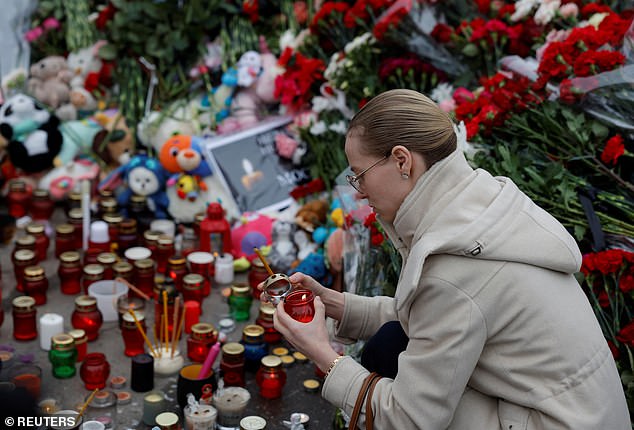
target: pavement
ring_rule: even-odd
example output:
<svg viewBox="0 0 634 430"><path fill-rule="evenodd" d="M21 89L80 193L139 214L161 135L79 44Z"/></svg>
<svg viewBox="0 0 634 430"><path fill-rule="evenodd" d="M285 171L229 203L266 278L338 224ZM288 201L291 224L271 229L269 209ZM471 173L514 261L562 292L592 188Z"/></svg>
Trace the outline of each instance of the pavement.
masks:
<svg viewBox="0 0 634 430"><path fill-rule="evenodd" d="M310 417L308 428L314 430L331 429L336 409L321 398L319 392L309 393L303 388L303 381L310 378L316 380L314 363L307 362L303 364L296 363L285 369L287 373L287 381L281 398L273 400L264 399L259 395L254 373L246 372L247 388L252 396L244 415L257 415L266 419L268 429L284 429L283 419L288 421L292 412L301 412ZM16 341L13 337L13 324L11 310L11 299L22 294L15 290L14 274L10 256L13 247L13 243L0 246L0 255L2 295L2 308L4 312L4 321L0 327L0 344L15 348L13 363L17 362L17 357L22 354L33 354L35 363L42 369L41 399L55 399L60 409L76 409L90 393L79 377L79 362L77 366L77 374L69 379L56 379L52 374L52 368L48 358L48 352L41 349L39 339L25 342ZM117 407L117 429L148 429L152 428L140 422L142 414L144 393L133 392L129 386L131 359L123 354L124 347L118 323L114 321L103 323L98 339L88 344L88 352L104 352L111 367L110 376L124 376L129 381L125 387L113 391L129 391L132 398L131 403ZM37 308L37 318L46 313L56 313L63 316L65 331L71 330L71 315L74 309L74 296L63 295L60 291L57 273L57 260L54 256L54 239L52 237L47 260L43 263L49 282L47 303ZM221 319L228 317L230 307L220 291L229 285L213 285L211 294L203 301L201 322L211 322L216 328ZM163 392L168 402L167 410L181 414L176 402L176 375L167 377L155 375L154 388ZM259 302L253 301L249 321L238 323L235 330L228 334L228 341L240 341L243 326L254 322L258 313ZM0 410L5 417L11 412L6 404L0 404ZM246 282L246 273L236 274L235 282ZM53 223L58 222L64 216L59 208L53 218ZM186 351L186 338L181 338L179 345L181 351ZM7 366L0 373L0 380L6 378ZM153 309L155 303L147 303L145 309ZM284 342L278 346L284 346L293 351L291 346ZM4 424L0 424L0 428L9 428ZM219 364L220 356L215 366Z"/></svg>

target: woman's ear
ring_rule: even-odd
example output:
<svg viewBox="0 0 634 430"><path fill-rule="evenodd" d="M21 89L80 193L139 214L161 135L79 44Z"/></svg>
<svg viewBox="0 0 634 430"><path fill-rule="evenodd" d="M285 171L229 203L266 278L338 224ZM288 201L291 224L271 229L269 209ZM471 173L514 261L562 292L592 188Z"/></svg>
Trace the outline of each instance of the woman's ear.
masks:
<svg viewBox="0 0 634 430"><path fill-rule="evenodd" d="M409 174L412 167L412 154L409 149L401 145L397 145L391 149L391 156L397 161L397 165L400 173L405 173Z"/></svg>

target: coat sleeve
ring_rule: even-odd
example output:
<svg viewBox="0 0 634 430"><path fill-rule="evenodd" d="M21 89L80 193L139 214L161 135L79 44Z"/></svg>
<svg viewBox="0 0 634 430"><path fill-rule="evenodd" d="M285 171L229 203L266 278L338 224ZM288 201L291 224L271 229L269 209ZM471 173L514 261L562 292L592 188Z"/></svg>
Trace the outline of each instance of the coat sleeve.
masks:
<svg viewBox="0 0 634 430"><path fill-rule="evenodd" d="M351 293L344 293L345 299L344 311L342 319L337 325L335 334L338 339L343 340L350 340L354 341L368 339L376 333L382 325L389 321L397 320L397 315L395 309L393 298L384 296L370 297L359 296Z"/></svg>
<svg viewBox="0 0 634 430"><path fill-rule="evenodd" d="M450 424L483 348L486 338L485 322L477 305L461 290L443 280L422 278L418 294L412 302L407 318L409 343L406 350L398 356L398 373L395 379L384 378L377 384L372 401L375 429L446 429ZM323 397L350 415L364 378L369 372L351 358L347 358L340 361L327 377L322 392ZM359 421L360 428L365 428L365 410Z"/></svg>

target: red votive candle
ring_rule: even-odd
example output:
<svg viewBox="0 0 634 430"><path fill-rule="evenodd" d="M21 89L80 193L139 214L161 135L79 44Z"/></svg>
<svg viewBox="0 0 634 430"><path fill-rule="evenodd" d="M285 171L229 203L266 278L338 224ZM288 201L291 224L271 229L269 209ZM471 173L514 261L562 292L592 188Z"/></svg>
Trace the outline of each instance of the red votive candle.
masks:
<svg viewBox="0 0 634 430"><path fill-rule="evenodd" d="M106 359L105 355L102 353L92 353L87 354L80 368L80 376L85 385L86 389L90 390L101 389L105 388L106 382L110 373L110 366Z"/></svg>
<svg viewBox="0 0 634 430"><path fill-rule="evenodd" d="M187 340L187 352L188 358L195 362L203 363L204 362L211 348L216 342L218 338L218 333L210 323L197 323L191 327L191 333Z"/></svg>
<svg viewBox="0 0 634 430"><path fill-rule="evenodd" d="M69 251L61 254L59 258L60 264L58 270L58 274L60 281L60 289L63 294L72 295L77 294L81 292L81 278L83 271L81 266L80 255L77 251Z"/></svg>
<svg viewBox="0 0 634 430"><path fill-rule="evenodd" d="M191 333L191 329L193 325L199 322L200 314L201 313L200 308L200 304L195 301L186 301L184 305L185 318L184 325L184 329L187 334Z"/></svg>
<svg viewBox="0 0 634 430"><path fill-rule="evenodd" d="M45 275L44 269L40 266L35 265L26 267L24 273L24 292L35 299L35 303L37 306L46 304L47 300L46 293L49 285L48 280Z"/></svg>
<svg viewBox="0 0 634 430"><path fill-rule="evenodd" d="M82 329L73 329L67 333L74 339L77 352L77 356L76 361L78 362L82 362L86 356L87 352L87 337L85 331Z"/></svg>
<svg viewBox="0 0 634 430"><path fill-rule="evenodd" d="M132 357L144 353L144 339L137 327L133 317L128 311L122 315L121 330L125 348L124 352L126 356ZM144 314L137 311L134 313L144 331L146 330L145 319Z"/></svg>
<svg viewBox="0 0 634 430"><path fill-rule="evenodd" d="M27 296L19 296L12 300L13 328L13 335L15 339L23 341L35 339L37 335L35 300L31 297Z"/></svg>
<svg viewBox="0 0 634 430"><path fill-rule="evenodd" d="M293 291L286 296L284 300L284 310L294 319L300 322L306 323L312 321L315 313L314 306L314 294L309 290L299 289Z"/></svg>
<svg viewBox="0 0 634 430"><path fill-rule="evenodd" d="M286 382L286 372L281 368L282 361L278 356L268 355L261 359L261 365L256 374L256 382L260 389L260 395L267 399L274 399L282 397L282 390Z"/></svg>
<svg viewBox="0 0 634 430"><path fill-rule="evenodd" d="M96 340L99 334L99 330L103 323L103 317L97 306L97 302L96 298L86 295L75 298L75 309L71 317L72 326L76 329L81 329L85 331L88 341Z"/></svg>
<svg viewBox="0 0 634 430"><path fill-rule="evenodd" d="M211 288L211 281L213 264L214 258L212 254L208 252L196 251L187 255L187 262L189 266L190 273L195 273L203 276L204 282L202 292L203 296L206 297L210 294Z"/></svg>

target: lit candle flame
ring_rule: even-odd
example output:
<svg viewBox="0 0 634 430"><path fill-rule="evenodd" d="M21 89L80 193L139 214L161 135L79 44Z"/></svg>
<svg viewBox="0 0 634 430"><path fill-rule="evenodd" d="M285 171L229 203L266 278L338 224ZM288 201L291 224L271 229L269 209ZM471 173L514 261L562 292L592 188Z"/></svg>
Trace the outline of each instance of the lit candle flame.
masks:
<svg viewBox="0 0 634 430"><path fill-rule="evenodd" d="M301 299L303 300L301 301L305 301L307 296L305 292L304 294L303 294Z"/></svg>

